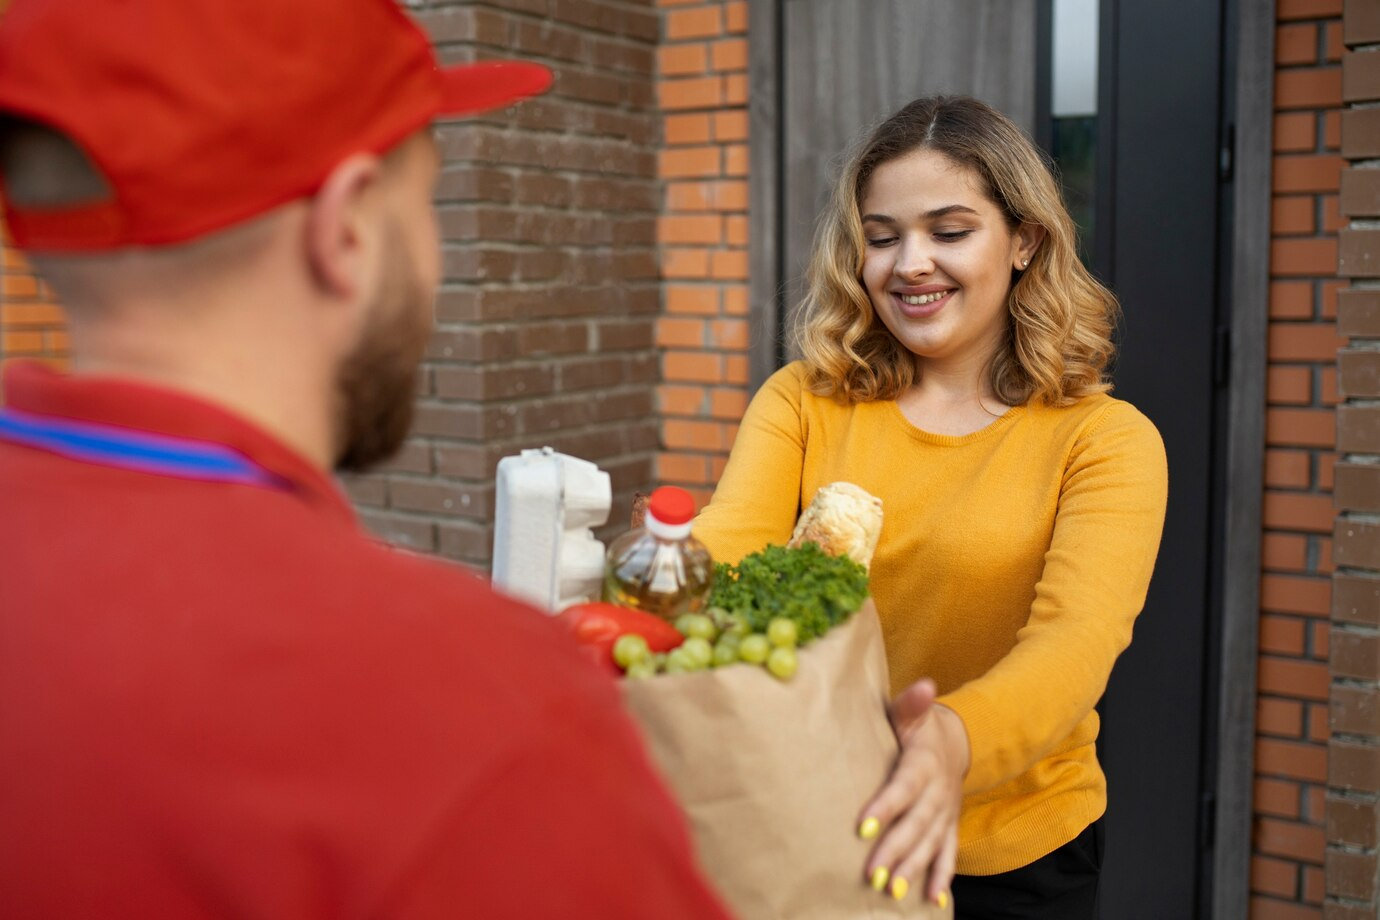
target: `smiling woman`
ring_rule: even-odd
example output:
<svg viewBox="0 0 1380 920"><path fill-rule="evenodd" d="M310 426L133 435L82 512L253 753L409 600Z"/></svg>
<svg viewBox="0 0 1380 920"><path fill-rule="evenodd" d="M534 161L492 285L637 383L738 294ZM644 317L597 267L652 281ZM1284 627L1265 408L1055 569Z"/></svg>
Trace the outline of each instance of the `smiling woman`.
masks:
<svg viewBox="0 0 1380 920"><path fill-rule="evenodd" d="M893 692L892 720L903 747L891 777L869 802L859 802L859 834L878 841L860 875L898 900L915 887L942 904L951 884L959 920L1019 917L1078 920L1095 916L1107 784L1096 757L1097 702L1143 604L1160 537L1166 500L1165 452L1155 427L1133 407L1106 394L1115 300L1078 261L1074 228L1047 163L1011 121L975 99L935 97L914 101L881 124L850 156L819 225L798 338L803 358L773 375L751 402L714 498L695 524L695 535L723 562L789 539L798 513L827 483L851 482L882 500L884 516L869 585L882 621Z"/></svg>

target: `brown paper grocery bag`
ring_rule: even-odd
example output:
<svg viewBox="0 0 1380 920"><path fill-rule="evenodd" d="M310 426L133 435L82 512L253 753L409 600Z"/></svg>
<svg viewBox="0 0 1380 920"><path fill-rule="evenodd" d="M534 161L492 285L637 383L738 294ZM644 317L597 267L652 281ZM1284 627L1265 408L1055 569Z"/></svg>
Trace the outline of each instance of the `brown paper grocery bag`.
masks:
<svg viewBox="0 0 1380 920"><path fill-rule="evenodd" d="M952 914L920 900L918 879L900 903L868 887L863 869L872 844L856 837L859 811L887 777L899 749L885 712L890 685L876 610L870 600L850 620L800 652L798 673L788 682L778 681L761 667L737 665L711 671L624 682L625 699L663 773L685 811L705 873L741 920L842 920L901 917L939 920Z"/></svg>

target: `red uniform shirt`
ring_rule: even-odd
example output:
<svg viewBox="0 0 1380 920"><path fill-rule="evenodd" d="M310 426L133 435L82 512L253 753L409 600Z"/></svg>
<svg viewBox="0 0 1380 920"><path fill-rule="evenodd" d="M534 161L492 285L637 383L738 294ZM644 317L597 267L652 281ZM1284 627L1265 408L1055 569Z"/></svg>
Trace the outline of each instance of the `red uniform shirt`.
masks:
<svg viewBox="0 0 1380 920"><path fill-rule="evenodd" d="M719 918L725 915L696 872L680 813L656 780L608 679L587 666L552 622L455 569L388 549L365 538L330 480L280 443L241 419L197 399L129 382L69 379L34 365L14 365L5 378L9 409L228 445L280 479L284 488L189 480L86 461L0 440L0 914L7 918L52 917L421 918Z"/></svg>

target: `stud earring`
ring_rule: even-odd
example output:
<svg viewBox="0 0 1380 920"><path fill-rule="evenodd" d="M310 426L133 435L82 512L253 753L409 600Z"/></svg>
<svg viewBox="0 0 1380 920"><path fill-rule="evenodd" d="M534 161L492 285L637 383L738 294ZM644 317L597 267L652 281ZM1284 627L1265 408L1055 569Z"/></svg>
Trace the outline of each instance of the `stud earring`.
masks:
<svg viewBox="0 0 1380 920"><path fill-rule="evenodd" d="M1030 259L1026 259L1022 261L1022 267L1023 269L1027 267L1028 267Z"/></svg>

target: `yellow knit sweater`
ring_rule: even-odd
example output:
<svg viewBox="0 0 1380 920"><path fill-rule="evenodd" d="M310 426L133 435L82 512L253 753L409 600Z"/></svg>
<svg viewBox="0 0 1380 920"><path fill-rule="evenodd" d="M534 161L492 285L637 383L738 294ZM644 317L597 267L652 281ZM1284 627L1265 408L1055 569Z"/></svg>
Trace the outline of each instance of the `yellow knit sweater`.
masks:
<svg viewBox="0 0 1380 920"><path fill-rule="evenodd" d="M1062 409L1033 404L1011 409L983 430L959 437L927 433L907 421L893 400L848 406L805 390L803 365L797 362L774 374L751 402L712 502L697 519L693 531L719 561L733 562L770 543L784 544L818 488L838 480L853 482L883 500L884 525L871 570L871 589L882 621L894 693L927 675L937 681L941 702L958 712L968 731L972 754L960 827L959 873L982 875L1008 871L1027 864L1071 840L1106 809L1106 785L1093 748L1100 727L1095 707L1144 601L1162 530L1167 488L1165 451L1154 425L1130 404L1099 394Z"/></svg>

